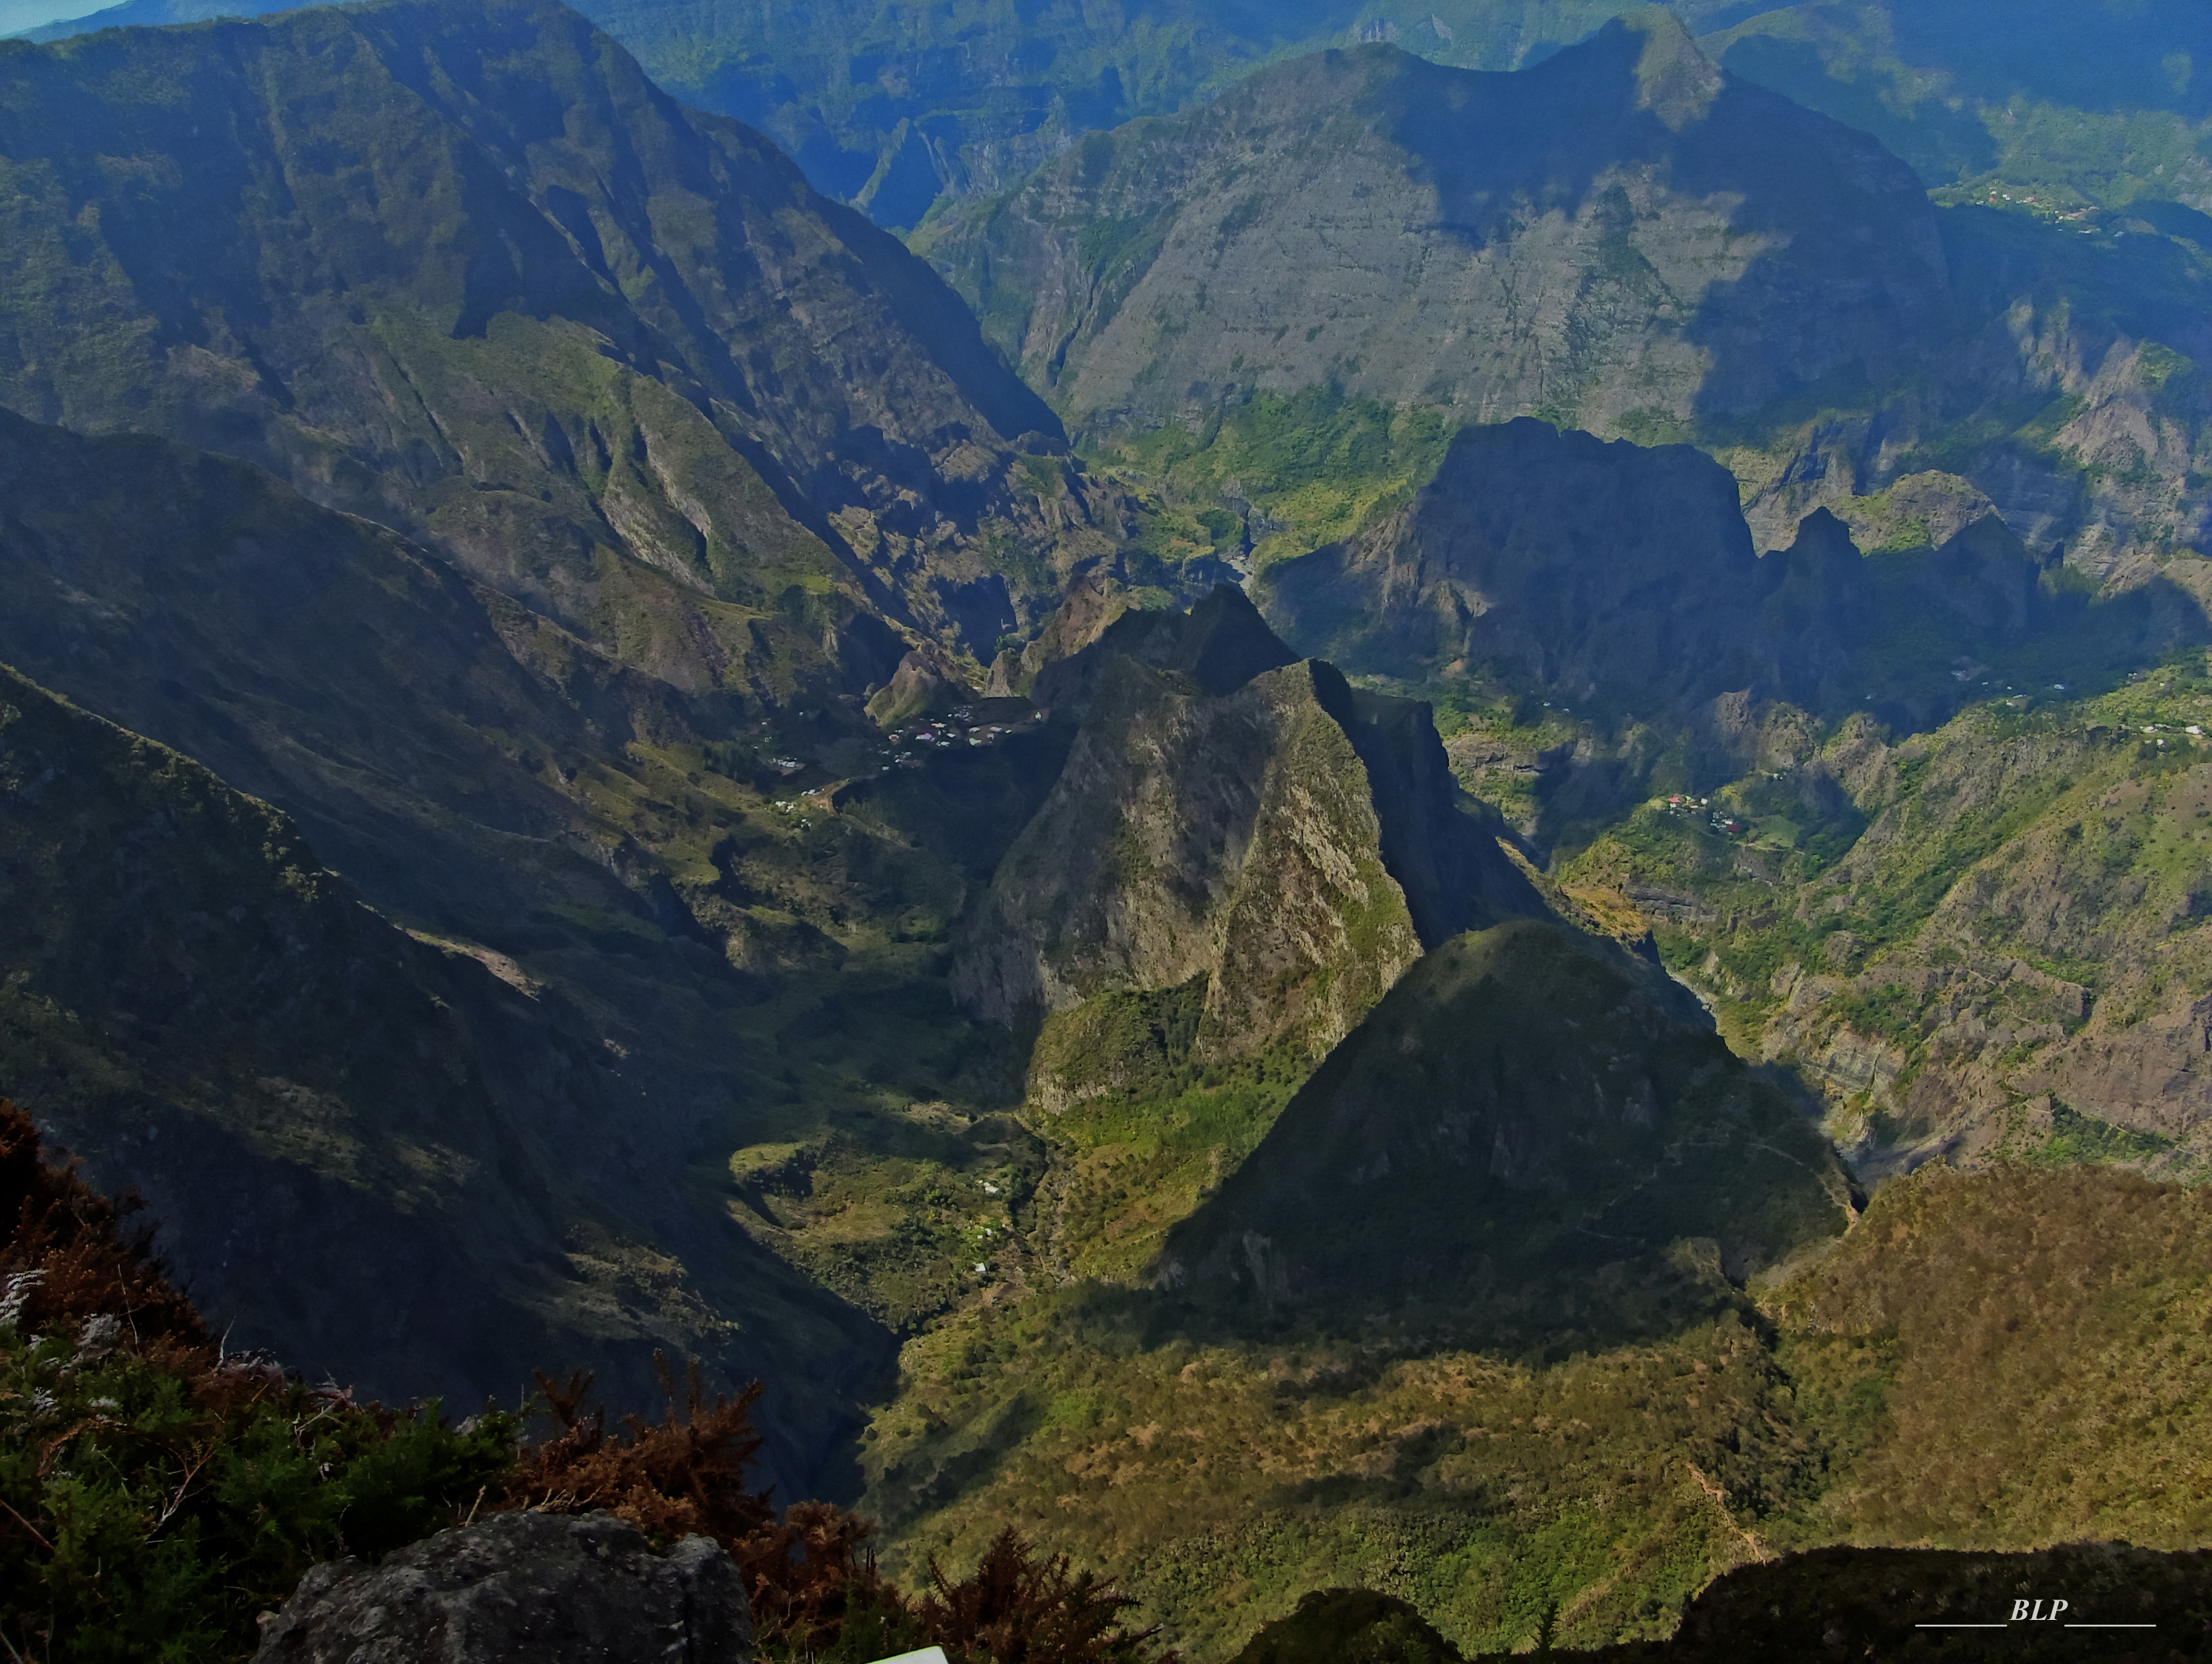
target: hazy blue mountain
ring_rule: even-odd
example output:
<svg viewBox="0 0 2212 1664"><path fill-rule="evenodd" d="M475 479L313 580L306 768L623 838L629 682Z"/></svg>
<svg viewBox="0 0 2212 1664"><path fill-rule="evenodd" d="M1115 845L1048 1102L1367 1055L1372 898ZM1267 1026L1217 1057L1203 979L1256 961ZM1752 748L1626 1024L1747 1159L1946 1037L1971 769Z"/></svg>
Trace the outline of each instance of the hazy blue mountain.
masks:
<svg viewBox="0 0 2212 1664"><path fill-rule="evenodd" d="M2212 207L2212 21L2193 0L2014 0L1998 9L1967 0L1812 0L1753 15L1704 35L1702 42L1724 66L1874 134L1912 164L1931 186L1952 186L1964 196L2055 216L2089 205L2116 210L2162 203Z"/></svg>
<svg viewBox="0 0 2212 1664"><path fill-rule="evenodd" d="M631 49L660 83L694 106L737 116L768 131L798 159L818 189L862 203L880 224L910 228L942 193L996 190L1044 160L1074 135L1140 115L1172 112L1276 56L1365 40L1390 40L1446 64L1504 69L1580 37L1624 8L1617 0L1439 0L1402 16L1371 0L1293 0L1271 6L1244 0L1117 0L1103 6L1060 0L1011 9L971 0L939 6L903 0L817 0L771 7L704 0L595 0L585 11ZM264 0L129 0L92 15L27 31L32 39L52 39L114 25L165 24L284 9Z"/></svg>
<svg viewBox="0 0 2212 1664"><path fill-rule="evenodd" d="M717 0L595 0L583 9L629 47L662 84L695 106L738 116L775 136L829 195L861 202L878 223L911 228L942 194L1000 190L1083 131L1180 109L1279 55L1382 40L1443 64L1484 70L1520 67L1639 7L1625 0L1447 0L1398 9L1369 0L1291 0L1279 6L1158 0L1087 6L1056 0L1010 12L971 0L948 5L836 0L769 8ZM2212 82L2205 20L2195 0L2017 0L1998 21L1972 0L1820 0L1771 9L1751 0L1677 0L1670 8L1729 70L1878 136L1933 185L2037 197L2037 207L2173 202L2203 209L2212 187ZM166 24L283 9L261 0L124 0L124 4L24 32L45 40L118 24Z"/></svg>

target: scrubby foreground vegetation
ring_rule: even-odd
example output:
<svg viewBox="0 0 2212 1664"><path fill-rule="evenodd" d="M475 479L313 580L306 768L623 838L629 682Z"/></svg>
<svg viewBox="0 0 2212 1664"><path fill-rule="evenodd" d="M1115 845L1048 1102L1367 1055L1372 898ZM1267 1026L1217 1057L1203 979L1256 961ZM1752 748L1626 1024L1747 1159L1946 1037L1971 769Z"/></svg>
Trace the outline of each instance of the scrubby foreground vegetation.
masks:
<svg viewBox="0 0 2212 1664"><path fill-rule="evenodd" d="M263 1357L228 1354L151 1254L149 1233L125 1229L134 1205L101 1199L70 1169L47 1163L29 1118L0 1101L0 1641L14 1658L128 1663L242 1659L254 1649L258 1618L283 1602L311 1564L345 1554L369 1559L489 1510L613 1511L665 1545L696 1532L720 1540L744 1570L765 1659L858 1660L935 1643L963 1664L1167 1664L1146 1633L1119 1621L1127 1601L1060 1557L1039 1557L1012 1531L1000 1533L964 1580L930 1565L925 1591L913 1597L876 1573L868 1523L831 1504L800 1501L781 1511L745 1481L760 1443L749 1412L761 1389L709 1399L696 1368L659 1423L631 1416L615 1430L583 1407L589 1376L552 1382L518 1413L490 1409L455 1424L434 1402L396 1411L301 1381ZM522 1438L533 1412L550 1418L554 1431L533 1445Z"/></svg>

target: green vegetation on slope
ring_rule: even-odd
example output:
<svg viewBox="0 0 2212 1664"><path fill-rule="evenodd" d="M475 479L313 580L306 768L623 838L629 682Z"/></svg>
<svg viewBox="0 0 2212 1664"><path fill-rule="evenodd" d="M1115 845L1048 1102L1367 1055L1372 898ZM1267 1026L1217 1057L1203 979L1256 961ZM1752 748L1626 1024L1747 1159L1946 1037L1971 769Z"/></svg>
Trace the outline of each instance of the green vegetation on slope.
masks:
<svg viewBox="0 0 2212 1664"><path fill-rule="evenodd" d="M1014 1223L1035 1241L1018 1297L972 1306L908 1343L898 1397L874 1419L863 1459L900 1564L927 1552L972 1552L1001 1522L1120 1570L1181 1646L1218 1658L1312 1587L1356 1579L1409 1595L1458 1644L1511 1645L1606 1566L1632 1567L1587 1604L1585 1633L1663 1633L1669 1612L1745 1541L1732 1506L1769 1511L1813 1489L1823 1457L1756 1417L1778 1381L1729 1280L1841 1227L1850 1199L1842 1175L1789 1103L1748 1078L1658 973L1610 947L1532 921L1455 939L1416 964L1166 1236L1165 1251L1125 1261L1109 1223L1053 1264L1050 1200ZM1125 1143L1114 1197L1128 1212L1162 1196L1143 1153L1177 1143L1169 1048L1188 1026L1189 991L1077 1009L1081 1031L1115 1039L1122 1094L1104 1101ZM1082 1104L1031 1118L1056 1161L1084 1171L1099 1155Z"/></svg>
<svg viewBox="0 0 2212 1664"><path fill-rule="evenodd" d="M1966 1161L2012 1153L2040 1161L2118 1161L2179 1176L2200 1174L2205 1161L2199 1000L2212 971L2203 917L2211 866L2212 762L2192 728L2212 718L2212 679L2195 653L2093 699L2020 692L1970 710L1935 732L1892 741L1861 720L1695 805L1648 804L1559 869L1565 885L1613 894L1648 917L1668 962L1716 999L1729 1035L1747 1054L1787 1060L1821 1091L1837 1137L1872 1162L1941 1149Z"/></svg>
<svg viewBox="0 0 2212 1664"><path fill-rule="evenodd" d="M1363 1339L1306 1323L1237 1338L1171 1297L1077 1288L979 1312L908 1345L899 1399L876 1418L866 1442L871 1504L886 1517L896 1559L981 1544L1006 1520L1095 1565L1113 1565L1190 1657L1224 1660L1313 1588L1358 1582L1407 1600L1463 1651L1523 1648L1551 1614L1562 1645L1585 1647L1670 1632L1688 1599L1719 1572L1826 1543L2022 1550L2085 1539L2185 1548L2204 1535L2202 1441L2191 1433L2205 1397L2206 1193L2099 1169L2050 1174L2014 1165L1969 1176L1937 1165L1882 1189L1852 1230L1809 1266L1761 1280L1755 1305L1692 1255L1680 1262L1683 1288L1703 1278L1705 1312L1683 1312L1665 1338L1543 1360L1533 1352L1465 1348L1429 1325L1376 1322ZM1371 1308L1393 1312L1403 1295L1376 1288Z"/></svg>
<svg viewBox="0 0 2212 1664"><path fill-rule="evenodd" d="M252 1655L263 1627L313 1564L344 1558L371 1563L419 1538L514 1508L583 1515L605 1509L642 1530L656 1550L703 1534L733 1556L750 1595L754 1643L775 1664L854 1664L892 1649L941 1643L960 1664L1146 1664L1151 1635L1121 1623L1129 1600L1008 1531L996 1536L970 1575L957 1580L934 1565L918 1599L881 1578L863 1547L872 1527L833 1504L800 1501L782 1512L745 1482L763 1442L750 1417L762 1388L709 1398L695 1363L682 1397L659 1355L654 1360L668 1406L657 1422L632 1414L610 1432L603 1411L587 1412L588 1372L551 1382L514 1415L490 1406L456 1428L431 1404L394 1412L333 1387L313 1388L258 1355L230 1351L165 1276L143 1234L123 1235L120 1210L88 1188L71 1168L47 1163L29 1118L0 1098L0 1642L13 1657L84 1664L215 1664ZM520 1442L532 1415L550 1424L534 1444Z"/></svg>
<svg viewBox="0 0 2212 1664"><path fill-rule="evenodd" d="M1708 1298L1724 1315L1656 1343L1540 1366L1462 1350L1417 1333L1361 1345L1310 1333L1233 1340L1157 1297L1085 1290L1036 1295L908 1344L898 1399L875 1418L866 1447L869 1508L883 1515L900 1567L928 1552L969 1552L1006 1521L1095 1565L1113 1565L1176 1643L1197 1660L1224 1658L1313 1588L1360 1582L1407 1598L1459 1645L1514 1646L1532 1635L1547 1606L1587 1594L1571 1635L1664 1634L1682 1600L1746 1552L1742 1525L1809 1484L1820 1465L1767 1428L1779 1378L1711 1269Z"/></svg>
<svg viewBox="0 0 2212 1664"><path fill-rule="evenodd" d="M254 460L319 499L394 525L624 662L690 691L726 688L781 704L796 691L866 693L916 637L971 656L1052 604L1054 561L1103 550L1079 471L1043 498L1017 483L1018 458L1060 451L1051 412L989 353L960 302L894 240L811 191L790 161L750 130L678 106L610 39L550 0L509 0L463 15L388 0L380 5L0 46L0 175L11 189L10 264L0 279L0 404L79 428L149 430Z"/></svg>
<svg viewBox="0 0 2212 1664"><path fill-rule="evenodd" d="M1267 393L1213 412L1194 428L1174 424L1135 435L1093 435L1091 454L1103 479L1129 493L1139 506L1132 548L1121 556L1136 575L1147 556L1170 567L1207 556L1252 571L1350 537L1428 483L1442 460L1453 426L1448 413L1417 406L1397 410L1376 401L1347 398L1331 386L1316 386L1286 397Z"/></svg>
<svg viewBox="0 0 2212 1664"><path fill-rule="evenodd" d="M255 1615L279 1605L312 1564L347 1552L374 1557L449 1524L512 1467L519 1420L494 1412L454 1429L433 1405L396 1412L304 1384L251 1354L227 1353L138 1242L120 1236L118 1212L66 1171L46 1165L27 1116L0 1098L0 1641L14 1656L88 1664L191 1664L246 1657L256 1642Z"/></svg>
<svg viewBox="0 0 2212 1664"><path fill-rule="evenodd" d="M2212 1189L2153 1183L2130 1173L2094 1169L2045 1173L2013 1165L1969 1175L1939 1164L1882 1187L1858 1226L1822 1261L1761 1301L1785 1336L1777 1357L1805 1400L1828 1406L1831 1421L1856 1399L1881 1406L1859 1459L1826 1493L1815 1515L1820 1535L1856 1543L2019 1549L2080 1540L2118 1540L2160 1549L2199 1546L2212 1527L2204 1436L2212 1352Z"/></svg>
<svg viewBox="0 0 2212 1664"><path fill-rule="evenodd" d="M1051 1281L1073 1277L1135 1284L1148 1279L1164 1237L1250 1155L1316 1064L1308 1048L1290 1036L1234 1057L1206 1057L1196 1047L1206 981L1203 975L1178 987L1156 992L1104 993L1045 1020L1031 1057L1032 1122L1049 1139L1055 1160L1036 1224L1042 1271Z"/></svg>
<svg viewBox="0 0 2212 1664"><path fill-rule="evenodd" d="M1841 1229L1852 1204L1848 1176L1790 1102L1744 1072L1679 989L1629 953L1549 920L1529 920L1455 937L1414 964L1302 1088L1256 1151L1170 1240L1161 1273L1203 1303L1211 1294L1254 1317L1322 1309L1361 1313L1385 1291L1394 1321L1514 1345L1534 1333L1542 1347L1600 1346L1668 1333L1698 1300L1674 1288L1675 1245L1692 1242L1738 1279Z"/></svg>

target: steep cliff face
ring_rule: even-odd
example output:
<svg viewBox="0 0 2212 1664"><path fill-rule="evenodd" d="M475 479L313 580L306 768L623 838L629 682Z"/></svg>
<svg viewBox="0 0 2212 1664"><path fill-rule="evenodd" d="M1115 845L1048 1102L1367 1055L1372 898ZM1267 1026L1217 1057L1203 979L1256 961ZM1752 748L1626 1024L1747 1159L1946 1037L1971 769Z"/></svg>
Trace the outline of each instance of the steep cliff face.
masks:
<svg viewBox="0 0 2212 1664"><path fill-rule="evenodd" d="M1863 136L1712 69L1672 21L1655 12L1512 75L1445 70L1384 46L1328 52L1257 72L1202 109L1087 138L1010 195L963 207L924 231L918 244L975 306L988 332L1070 417L1086 425L1149 424L1261 392L1286 393L1326 380L1356 396L1449 406L1478 421L1539 410L1607 428L1633 411L1660 425L1752 410L1825 377L1886 377L1923 349L1945 303L1945 270L1932 213L1911 172Z"/></svg>
<svg viewBox="0 0 2212 1664"><path fill-rule="evenodd" d="M811 1402L789 1394L770 1412L774 1465L794 1480L815 1473L840 1418L836 1404L877 1362L872 1326L729 1231L676 1228L670 1174L696 1129L670 1126L664 1072L630 1066L593 1038L592 1018L550 987L518 988L471 955L415 939L363 905L352 888L321 867L290 820L173 751L117 728L0 667L0 1077L103 1187L139 1187L162 1228L161 1244L233 1346L276 1349L290 1364L396 1400L437 1393L453 1406L512 1395L535 1359L596 1366L615 1394L642 1395L655 1346L704 1357L726 1375L819 1371L832 1392ZM611 1285L592 1264L627 1254L658 1262L657 1284Z"/></svg>
<svg viewBox="0 0 2212 1664"><path fill-rule="evenodd" d="M1200 1057L1238 1058L1287 1040L1309 1062L1321 1058L1426 947L1474 923L1540 905L1496 847L1491 826L1458 803L1440 744L1422 707L1354 692L1329 665L1291 662L1237 592L1224 590L1189 614L1127 613L1084 652L1039 676L1039 699L1079 696L1083 726L1052 794L1013 844L964 931L953 982L963 1003L997 1022L1066 1010L1102 993L1204 985L1194 1042Z"/></svg>
<svg viewBox="0 0 2212 1664"><path fill-rule="evenodd" d="M1850 935L1818 957L1792 956L1764 993L1778 998L1762 1038L1769 1054L1795 1059L1839 1108L1839 1129L1877 1168L1910 1164L1938 1151L1963 1163L2046 1151L2195 1175L2212 1158L2212 1072L2204 1053L2212 1007L2203 997L2206 951L2203 817L2212 802L2212 775L2185 733L2164 746L2115 724L2002 735L1969 719L1894 752L1867 796L1874 823L1825 886L1820 905ZM1924 921L1893 944L1854 940L1868 906L1910 872L1931 905ZM1935 850L1953 841L1988 852L1937 888L1924 876Z"/></svg>
<svg viewBox="0 0 2212 1664"><path fill-rule="evenodd" d="M971 932L955 987L982 1014L1006 1022L1031 1006L1059 1011L1112 989L1169 987L1209 976L1199 1042L1209 1051L1237 1054L1295 1033L1310 1055L1319 1057L1421 951L1401 890L1381 861L1380 831L1364 772L1346 734L1324 708L1316 666L1270 672L1224 699L1195 698L1123 659L1106 673L1060 787L1008 855Z"/></svg>
<svg viewBox="0 0 2212 1664"><path fill-rule="evenodd" d="M1698 443L1736 476L1759 549L1787 548L1805 515L1823 506L1855 525L1931 491L1993 507L2025 542L2118 590L2205 541L2211 276L2202 215L2181 203L2061 222L2035 186L1935 206L1918 177L1867 134L1713 66L1664 15L1648 11L1518 72L1462 72L1379 45L1320 53L1259 70L1202 107L1088 136L1012 190L938 216L914 240L975 306L989 334L1069 419L1105 442L1321 388L1459 423L1530 415L1613 437ZM1805 6L1747 23L1729 64L1813 15L1823 53L1838 8ZM2128 134L2169 180L2202 167L2179 117L2172 132ZM1942 79L1892 64L1896 96L1923 106ZM2030 121L1984 104L1992 136L2019 156ZM1966 85L1978 57L1970 42L1945 47ZM1862 63L1847 43L1831 57L1838 73Z"/></svg>
<svg viewBox="0 0 2212 1664"><path fill-rule="evenodd" d="M1774 662L1744 628L1771 574L1755 556L1728 471L1687 446L1649 449L1565 433L1525 417L1501 427L1468 430L1455 438L1432 483L1407 508L1356 540L1270 568L1256 588L1264 608L1285 634L1364 671L1514 661L1536 683L1663 704L1773 680Z"/></svg>
<svg viewBox="0 0 2212 1664"><path fill-rule="evenodd" d="M2048 681L2103 673L2207 632L2203 607L2176 583L2156 579L2100 606L2065 587L1989 507L1967 507L1939 548L1902 536L1900 546L1863 556L1847 526L1824 509L1808 513L1788 548L1758 556L1728 471L1692 446L1638 447L1522 420L1459 434L1431 481L1407 507L1354 539L1270 566L1254 587L1271 620L1293 641L1360 670L1419 678L1481 670L1643 720L1699 718L1723 694L1786 701L1827 717L1867 708L1911 728L1937 725L1974 693L1959 671L1980 659L2034 665Z"/></svg>
<svg viewBox="0 0 2212 1664"><path fill-rule="evenodd" d="M1647 1276L1671 1242L1708 1238L1734 1278L1842 1228L1851 1207L1847 1175L1811 1124L1730 1054L1699 1009L1654 968L1548 920L1509 922L1445 944L1407 974L1295 1096L1255 1151L1169 1240L1160 1273L1171 1286L1231 1288L1267 1306L1373 1301L1382 1290L1420 1309L1509 1310L1526 1303L1546 1278L1616 1260ZM1600 1295L1585 1311L1594 1326L1632 1321Z"/></svg>
<svg viewBox="0 0 2212 1664"><path fill-rule="evenodd" d="M902 651L878 621L986 656L1051 585L1041 556L1095 535L1081 474L1055 463L1048 491L1016 478L1020 450L1056 451L1056 419L989 353L956 297L890 237L811 191L789 160L750 130L678 106L607 36L545 0L506 0L465 14L405 3L0 47L0 143L15 276L0 298L0 404L76 428L148 430L255 460L320 501L389 522L626 660L688 689L731 685L768 697L883 682Z"/></svg>

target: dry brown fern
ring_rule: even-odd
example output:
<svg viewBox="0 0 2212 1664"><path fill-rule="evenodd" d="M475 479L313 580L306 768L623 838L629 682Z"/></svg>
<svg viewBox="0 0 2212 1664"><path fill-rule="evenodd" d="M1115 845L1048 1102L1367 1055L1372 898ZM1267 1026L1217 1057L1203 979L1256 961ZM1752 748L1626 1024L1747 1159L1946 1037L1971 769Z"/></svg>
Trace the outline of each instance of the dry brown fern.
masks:
<svg viewBox="0 0 2212 1664"><path fill-rule="evenodd" d="M951 1650L988 1659L994 1664L1177 1664L1177 1654L1152 1655L1149 1649L1156 1631L1125 1631L1120 1617L1134 1602L1099 1582L1091 1572L1072 1573L1066 1555L1040 1557L1011 1526L992 1540L973 1575L955 1582L933 1558L929 1564L930 1588L914 1606L915 1614L933 1639Z"/></svg>
<svg viewBox="0 0 2212 1664"><path fill-rule="evenodd" d="M125 1221L143 1206L134 1193L111 1202L83 1182L76 1161L58 1164L46 1161L35 1125L15 1103L0 1097L0 1310L27 1334L58 1322L77 1325L103 1318L115 1318L142 1347L163 1342L188 1351L212 1348L211 1336L186 1297L171 1284L150 1245L151 1230L125 1230Z"/></svg>

